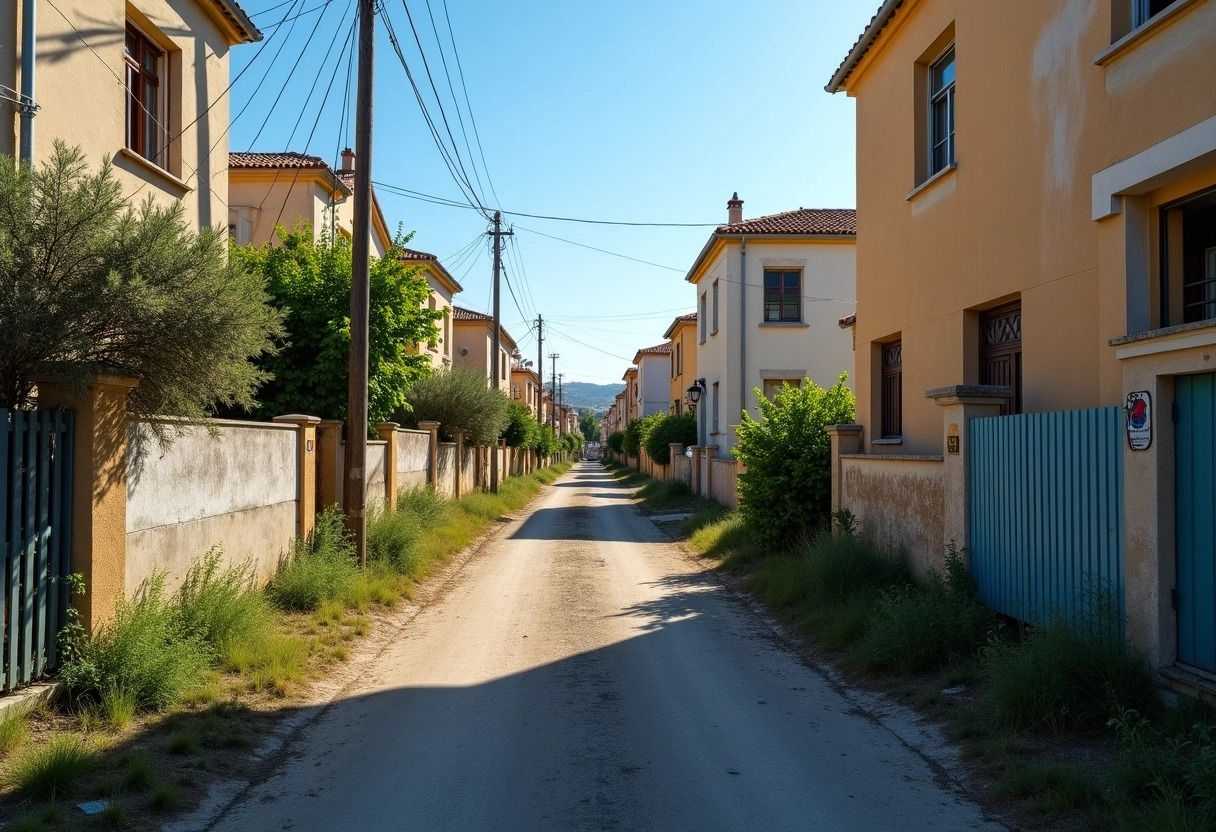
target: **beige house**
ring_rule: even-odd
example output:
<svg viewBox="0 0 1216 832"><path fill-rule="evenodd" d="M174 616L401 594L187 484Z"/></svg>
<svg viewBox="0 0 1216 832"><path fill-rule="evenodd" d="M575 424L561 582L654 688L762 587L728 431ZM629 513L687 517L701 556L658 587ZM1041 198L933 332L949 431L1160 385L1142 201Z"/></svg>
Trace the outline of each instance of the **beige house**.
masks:
<svg viewBox="0 0 1216 832"><path fill-rule="evenodd" d="M442 312L443 316L436 324L439 330L439 337L432 342L417 344L414 351L430 355L433 370L451 366L453 361L452 312L454 295L462 291L462 287L441 264L436 255L407 248L401 251L399 259L408 265L421 267L430 291L426 304L429 310Z"/></svg>
<svg viewBox="0 0 1216 832"><path fill-rule="evenodd" d="M348 150L343 153L343 167L336 171L320 157L293 152L261 153L232 151L228 158L228 219L230 235L238 245L273 243L277 241L276 226L292 227L299 222L307 223L318 238L325 234L331 239L353 236L353 201L354 153ZM382 258L391 246L392 237L374 192L371 212L370 253Z"/></svg>
<svg viewBox="0 0 1216 832"><path fill-rule="evenodd" d="M22 20L22 0L0 0L0 99L5 124L0 131L0 154L20 157L26 149L35 163L47 159L56 140L82 148L91 167L109 157L125 195L138 202L149 196L161 203L181 202L188 223L196 227L221 225L226 218L229 109L229 51L233 46L262 40L262 35L234 0L130 0L58 0L53 9L40 1L35 21ZM34 54L23 54L21 46L26 23L33 23Z"/></svg>
<svg viewBox="0 0 1216 832"><path fill-rule="evenodd" d="M510 376L512 399L528 407L535 419L540 420L543 408L542 402L543 398L540 377L532 367L516 362L512 368Z"/></svg>
<svg viewBox="0 0 1216 832"><path fill-rule="evenodd" d="M853 370L851 337L838 326L839 318L853 311L855 294L856 212L851 209L801 209L745 220L737 193L728 203L728 223L715 229L685 277L697 292L697 330L696 373L706 381L697 409L700 445L716 446L719 457L727 457L737 438L730 426L737 425L744 410L758 417L756 390L770 396L784 383L798 384L807 377L825 388L835 384L841 374Z"/></svg>
<svg viewBox="0 0 1216 832"><path fill-rule="evenodd" d="M488 384L492 382L494 353L493 348L494 318L490 315L460 307L454 305L452 317L453 362L457 365L471 367L484 372ZM505 329L500 328L500 347L497 357L499 364L499 388L506 396L511 394L511 369L517 345Z"/></svg>
<svg viewBox="0 0 1216 832"><path fill-rule="evenodd" d="M675 318L663 335L668 339L670 353L669 412L678 415L689 409L688 389L697 379L697 312Z"/></svg>
<svg viewBox="0 0 1216 832"><path fill-rule="evenodd" d="M669 402L672 346L668 341L657 345L638 350L633 360L637 370L637 419L656 413L668 413L670 408Z"/></svg>
<svg viewBox="0 0 1216 832"><path fill-rule="evenodd" d="M837 431L836 497L932 564L951 540L970 547L974 572L990 544L982 533L984 488L1005 482L1012 470L1042 471L1070 453L1076 469L1095 468L1089 480L1070 479L1059 500L1086 493L1091 501L1056 515L1053 500L1004 512L1016 522L1040 522L1048 535L1090 512L1100 493L1113 495L1091 528L1104 544L1064 536L1038 550L1045 557L1110 557L1103 573L1125 600L1130 634L1160 667L1216 673L1216 632L1211 585L1196 586L1194 576L1213 569L1216 452L1212 442L1216 292L1216 7L1214 0L1089 0L1007 4L936 0L887 0L826 86L857 99L858 210L865 219L857 250L856 362L859 428ZM1014 425L1027 432L1072 419L1077 411L1115 420L1114 438L1010 445L1003 464L984 463L971 431ZM1010 494L1051 495L1052 483L1033 473Z"/></svg>
<svg viewBox="0 0 1216 832"><path fill-rule="evenodd" d="M625 389L623 403L623 422L625 426L642 416L640 398L639 374L637 366L631 366L626 371L622 378L625 384Z"/></svg>

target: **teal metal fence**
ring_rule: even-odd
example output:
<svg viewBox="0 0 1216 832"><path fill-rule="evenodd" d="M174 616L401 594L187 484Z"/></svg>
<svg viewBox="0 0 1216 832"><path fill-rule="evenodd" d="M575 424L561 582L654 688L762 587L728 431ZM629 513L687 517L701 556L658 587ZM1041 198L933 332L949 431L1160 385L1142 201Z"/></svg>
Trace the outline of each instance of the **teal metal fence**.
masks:
<svg viewBox="0 0 1216 832"><path fill-rule="evenodd" d="M3 653L0 680L4 691L34 680L56 665L58 633L64 623L70 589L62 578L69 572L71 531L72 414L67 411L24 411L0 409L0 565L4 566L0 582L3 593Z"/></svg>
<svg viewBox="0 0 1216 832"><path fill-rule="evenodd" d="M983 601L993 609L1022 621L1035 622L1056 614L1072 617L1095 590L1110 591L1122 621L1124 610L1123 479L1123 416L1120 407L1096 409L973 419L970 426L971 525L970 556L972 573Z"/></svg>

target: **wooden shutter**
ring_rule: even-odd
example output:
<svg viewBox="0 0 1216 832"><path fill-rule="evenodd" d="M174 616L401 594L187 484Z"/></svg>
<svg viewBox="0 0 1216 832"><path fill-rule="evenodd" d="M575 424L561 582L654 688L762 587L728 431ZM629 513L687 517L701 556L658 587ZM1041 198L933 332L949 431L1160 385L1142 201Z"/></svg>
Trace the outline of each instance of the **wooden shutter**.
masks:
<svg viewBox="0 0 1216 832"><path fill-rule="evenodd" d="M1002 407L1001 415L1022 413L1022 364L1021 315L1020 300L982 313L980 320L980 383L986 385L1000 385L1012 387L1013 397Z"/></svg>

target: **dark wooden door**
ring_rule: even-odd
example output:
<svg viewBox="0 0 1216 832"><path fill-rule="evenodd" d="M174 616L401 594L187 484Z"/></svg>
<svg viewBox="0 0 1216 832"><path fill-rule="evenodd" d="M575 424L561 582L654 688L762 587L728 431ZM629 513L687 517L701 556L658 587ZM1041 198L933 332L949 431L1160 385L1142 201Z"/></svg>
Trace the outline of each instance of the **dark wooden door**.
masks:
<svg viewBox="0 0 1216 832"><path fill-rule="evenodd" d="M981 313L980 324L980 383L984 385L999 385L1012 387L1013 398L1002 408L1001 415L1022 413L1022 366L1021 313L1020 300Z"/></svg>

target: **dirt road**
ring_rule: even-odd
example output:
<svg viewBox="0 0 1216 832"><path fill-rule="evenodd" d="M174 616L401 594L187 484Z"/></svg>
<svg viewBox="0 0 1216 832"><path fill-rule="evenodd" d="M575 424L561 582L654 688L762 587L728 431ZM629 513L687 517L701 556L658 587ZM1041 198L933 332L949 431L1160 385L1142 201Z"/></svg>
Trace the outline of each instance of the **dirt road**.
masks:
<svg viewBox="0 0 1216 832"><path fill-rule="evenodd" d="M791 652L763 619L718 584L635 508L628 494L594 463L583 463L552 487L469 563L442 601L424 610L364 680L295 738L273 768L210 827L225 830L1003 830L957 792L949 776L904 741L918 729L896 730Z"/></svg>

